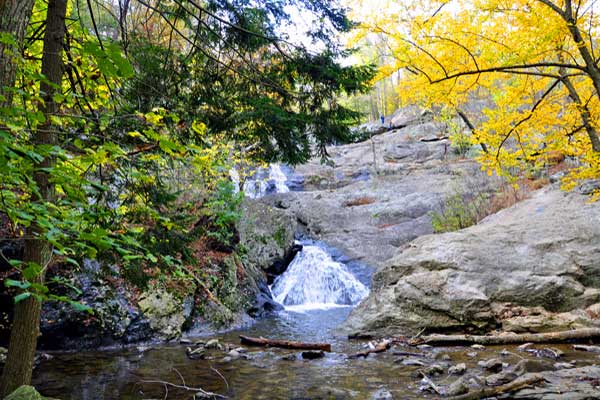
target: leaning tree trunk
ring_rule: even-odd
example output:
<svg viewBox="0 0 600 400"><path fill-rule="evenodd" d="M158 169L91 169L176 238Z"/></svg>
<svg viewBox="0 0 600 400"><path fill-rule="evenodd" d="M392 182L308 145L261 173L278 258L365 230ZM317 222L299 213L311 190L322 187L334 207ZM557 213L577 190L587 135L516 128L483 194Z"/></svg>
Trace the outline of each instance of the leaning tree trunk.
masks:
<svg viewBox="0 0 600 400"><path fill-rule="evenodd" d="M12 91L5 89L13 87L16 75L16 67L15 58L20 53L26 29L30 19L34 3L34 0L0 0L0 33L8 33L14 37L16 45L9 45L0 41L0 95L4 96L4 100L0 99L0 107L10 106L12 99Z"/></svg>
<svg viewBox="0 0 600 400"><path fill-rule="evenodd" d="M7 359L0 384L0 397L5 396L21 385L30 385L39 331L41 308L41 300L31 296L16 304L11 332ZM65 23L67 0L49 0L42 59L42 72L48 80L41 83L40 89L44 96L44 106L42 110L46 117L46 122L33 134L33 144L37 146L42 145L52 145L56 144L55 135L51 129L50 116L57 113L59 105L52 100L57 88L61 86L63 71L62 51L66 28ZM24 256L24 263L36 263L42 267L42 271L37 278L38 283L43 283L46 265L50 262L52 250L49 244L40 238L41 228L34 223L26 233ZM36 165L33 178L39 191L39 197L33 200L41 202L51 202L54 198L54 186L46 171L54 166L54 159L48 156L40 164Z"/></svg>

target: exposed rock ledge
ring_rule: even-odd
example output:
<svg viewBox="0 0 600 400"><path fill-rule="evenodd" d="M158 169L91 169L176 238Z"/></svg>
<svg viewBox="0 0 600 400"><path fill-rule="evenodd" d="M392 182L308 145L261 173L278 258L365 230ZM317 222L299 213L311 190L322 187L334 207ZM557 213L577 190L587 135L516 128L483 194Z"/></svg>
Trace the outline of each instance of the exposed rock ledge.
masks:
<svg viewBox="0 0 600 400"><path fill-rule="evenodd" d="M587 326L600 326L600 212L600 204L587 202L588 198L575 193L567 194L555 188L546 188L537 192L529 199L483 220L480 224L457 232L423 236L413 241L409 247L392 258L374 275L372 293L352 313L345 326L351 334L413 334L423 329L430 331L446 331L472 329L483 330L502 328L506 330L539 332Z"/></svg>

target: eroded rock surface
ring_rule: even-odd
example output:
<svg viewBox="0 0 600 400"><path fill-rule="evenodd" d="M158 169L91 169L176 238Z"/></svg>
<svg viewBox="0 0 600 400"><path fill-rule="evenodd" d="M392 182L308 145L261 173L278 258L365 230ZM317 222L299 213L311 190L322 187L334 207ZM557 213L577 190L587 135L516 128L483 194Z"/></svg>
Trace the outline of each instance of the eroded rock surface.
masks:
<svg viewBox="0 0 600 400"><path fill-rule="evenodd" d="M424 328L428 330L455 330L473 327L484 329L504 327L513 331L525 330L537 332L600 325L600 319L593 313L600 298L600 205L588 202L588 197L575 193L567 194L555 188L547 188L537 192L531 198L487 218L479 224L457 232L420 237L387 262L386 266L374 275L372 293L353 313L346 324L351 333L414 333Z"/></svg>

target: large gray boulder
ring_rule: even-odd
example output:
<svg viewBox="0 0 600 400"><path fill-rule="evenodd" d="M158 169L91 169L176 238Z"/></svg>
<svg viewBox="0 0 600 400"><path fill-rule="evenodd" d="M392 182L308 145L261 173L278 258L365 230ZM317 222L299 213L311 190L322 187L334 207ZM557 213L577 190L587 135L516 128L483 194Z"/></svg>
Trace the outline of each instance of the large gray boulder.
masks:
<svg viewBox="0 0 600 400"><path fill-rule="evenodd" d="M386 263L385 267L374 275L372 293L352 313L345 325L351 334L411 334L423 329L439 331L470 328L489 329L501 326L511 330L545 331L591 325L600 325L600 320L591 318L595 303L600 302L600 205L588 202L588 198L575 193L567 194L555 188L547 188L537 192L529 199L485 219L479 224L457 232L420 237Z"/></svg>

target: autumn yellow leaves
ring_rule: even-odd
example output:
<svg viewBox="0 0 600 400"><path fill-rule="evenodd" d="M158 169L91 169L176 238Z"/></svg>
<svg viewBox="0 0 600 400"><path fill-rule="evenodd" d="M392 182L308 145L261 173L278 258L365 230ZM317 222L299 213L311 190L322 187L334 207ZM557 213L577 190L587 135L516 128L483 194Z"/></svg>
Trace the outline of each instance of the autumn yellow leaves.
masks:
<svg viewBox="0 0 600 400"><path fill-rule="evenodd" d="M599 53L596 47L600 11L592 1L550 0L471 0L405 2L389 0L380 2L353 0L348 3L354 11L353 17L362 22L352 44L358 44L371 35L381 36L387 45L391 61L381 66L378 78L382 79L392 74L398 74L401 78L397 90L403 104L414 103L430 108L448 108L467 116L474 125L473 144L484 143L488 152L481 151L479 158L485 169L505 175L543 167L550 155L558 152L572 159L574 166L563 181L565 189L573 188L581 179L600 177L600 141L597 129L600 112L600 70L597 64Z"/></svg>

